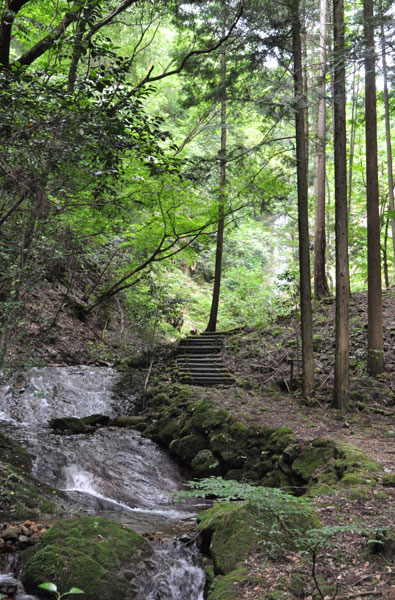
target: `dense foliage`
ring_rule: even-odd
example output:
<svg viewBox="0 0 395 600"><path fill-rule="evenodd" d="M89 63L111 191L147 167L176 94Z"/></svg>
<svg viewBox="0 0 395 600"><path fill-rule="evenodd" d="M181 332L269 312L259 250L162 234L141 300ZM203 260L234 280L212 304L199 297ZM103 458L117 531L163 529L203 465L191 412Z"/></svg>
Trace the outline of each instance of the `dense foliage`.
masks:
<svg viewBox="0 0 395 600"><path fill-rule="evenodd" d="M225 238L219 326L225 328L263 322L295 305L297 282L297 228L292 79L290 71L292 7L252 1L168 2L97 0L51 3L41 1L13 0L2 5L0 36L0 124L0 227L1 241L0 316L4 333L2 343L21 319L24 291L61 276L69 298L84 315L120 293L137 330L172 333L205 328L209 308L214 260L214 246L219 198L221 71L221 51L226 53L227 138L225 201ZM365 151L362 111L361 10L347 7L347 98L351 284L354 291L366 286ZM313 186L316 147L313 142L319 96L316 72L318 24L318 8L306 1L301 6L307 98L306 132L309 143L309 191L311 236L314 228L315 197ZM395 276L390 221L394 211L390 208L385 156L384 97L378 84L379 146L383 158L380 177L381 243L385 284L392 285ZM334 289L334 197L330 59L326 79L327 107L327 273L331 293ZM382 22L385 47L392 45L390 22L393 3L387 2L377 17L377 32ZM91 270L82 298L73 296L73 273L89 266ZM392 86L393 64L388 65L388 82Z"/></svg>

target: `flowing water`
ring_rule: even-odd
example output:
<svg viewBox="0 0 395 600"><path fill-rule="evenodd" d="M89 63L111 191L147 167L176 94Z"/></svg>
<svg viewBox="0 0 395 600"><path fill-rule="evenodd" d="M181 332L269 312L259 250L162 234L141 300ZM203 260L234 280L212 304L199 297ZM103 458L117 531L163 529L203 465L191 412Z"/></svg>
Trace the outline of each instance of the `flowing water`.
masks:
<svg viewBox="0 0 395 600"><path fill-rule="evenodd" d="M143 600L201 600L204 576L195 551L184 547L173 537L187 530L195 515L196 506L175 505L171 498L171 493L181 489L184 479L182 472L159 447L132 430L113 427L99 429L93 433L76 435L54 435L47 422L54 417L72 416L81 417L97 413L113 417L132 413L134 396L119 398L113 391L120 375L111 368L83 367L55 367L35 368L24 374L19 374L0 389L0 429L28 449L36 457L32 473L40 480L66 492L66 497L59 508L64 515L91 514L103 516L122 522L139 532L161 532L165 539L155 550L155 575L148 578L148 582L142 583L137 598ZM18 598L30 598L19 589Z"/></svg>

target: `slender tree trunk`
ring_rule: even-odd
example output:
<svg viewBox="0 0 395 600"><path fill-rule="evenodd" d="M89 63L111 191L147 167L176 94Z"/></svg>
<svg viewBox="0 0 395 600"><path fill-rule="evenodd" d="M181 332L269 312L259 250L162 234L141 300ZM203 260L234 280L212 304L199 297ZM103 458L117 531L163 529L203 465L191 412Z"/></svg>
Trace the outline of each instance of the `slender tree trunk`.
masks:
<svg viewBox="0 0 395 600"><path fill-rule="evenodd" d="M303 87L304 93L306 100L308 97L308 63L307 46L307 42L306 35L301 35L302 53L303 77ZM304 126L306 150L306 169L307 175L309 172L309 150L310 140L309 117L309 112L308 105L307 101L304 110Z"/></svg>
<svg viewBox="0 0 395 600"><path fill-rule="evenodd" d="M314 290L317 300L330 296L326 275L325 262L326 248L325 225L325 194L326 172L325 162L326 160L325 148L326 136L326 84L325 80L326 70L326 30L327 0L320 0L320 42L318 83L319 95L317 135L315 142L316 162L315 187L317 202L315 239L314 248Z"/></svg>
<svg viewBox="0 0 395 600"><path fill-rule="evenodd" d="M348 241L347 202L347 172L346 149L346 107L344 25L344 0L334 0L333 6L334 26L334 138L335 160L335 221L336 243L336 335L335 358L335 374L333 403L334 407L343 410L347 407L349 396L349 296L350 292L349 281Z"/></svg>
<svg viewBox="0 0 395 600"><path fill-rule="evenodd" d="M303 395L310 398L314 393L314 373L313 350L312 317L310 271L308 212L306 146L304 108L306 101L303 84L301 33L299 10L299 0L293 0L292 29L292 42L294 65L295 124L296 132L297 187L298 191L298 216L299 240L300 288L301 319L302 353L302 367Z"/></svg>
<svg viewBox="0 0 395 600"><path fill-rule="evenodd" d="M380 30L381 44L382 68L383 75L384 91L385 124L387 156L388 184L389 192L389 208L392 212L395 210L394 199L394 186L393 169L392 152L391 131L389 105L388 82L388 72L385 51L385 34L384 29L382 0L380 0L379 10L380 12L381 26ZM395 218L391 217L391 223L394 264L395 262Z"/></svg>
<svg viewBox="0 0 395 600"><path fill-rule="evenodd" d="M355 143L357 127L356 119L358 99L359 95L360 80L359 71L357 71L357 66L355 66L353 76L352 99L351 129L350 136L349 164L348 173L348 210L351 211L352 185L353 170L353 166L355 147Z"/></svg>
<svg viewBox="0 0 395 600"><path fill-rule="evenodd" d="M368 361L367 366L369 374L374 376L382 372L384 368L383 345L382 298L380 244L379 196L378 179L377 146L376 86L375 81L375 53L373 15L373 0L364 0L364 27L365 49L365 86L366 160L367 204L367 234L368 256Z"/></svg>
<svg viewBox="0 0 395 600"><path fill-rule="evenodd" d="M221 132L220 155L220 172L219 195L218 222L216 245L215 270L213 291L209 322L205 331L212 332L216 331L220 293L222 270L223 240L224 238L224 210L225 196L226 174L226 133L227 122L226 119L227 99L226 86L226 53L223 45L221 48L221 84L222 88L221 109ZM226 20L226 12L224 4L223 5L222 38L225 34Z"/></svg>

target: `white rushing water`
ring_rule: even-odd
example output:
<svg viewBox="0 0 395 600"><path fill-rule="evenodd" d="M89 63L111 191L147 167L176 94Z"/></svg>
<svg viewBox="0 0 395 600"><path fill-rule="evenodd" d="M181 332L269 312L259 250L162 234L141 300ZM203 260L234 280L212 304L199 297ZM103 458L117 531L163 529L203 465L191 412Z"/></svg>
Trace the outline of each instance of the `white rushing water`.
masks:
<svg viewBox="0 0 395 600"><path fill-rule="evenodd" d="M93 433L76 435L55 435L47 425L51 418L72 416L81 417L99 413L111 417L127 414L133 404L133 396L120 398L114 394L114 387L120 377L114 369L80 366L35 368L26 373L16 375L0 389L0 429L28 449L35 457L33 474L42 481L67 493L67 499L63 501L65 514L100 514L127 524L139 532L160 530L168 533L194 516L193 507L175 506L170 495L181 488L184 480L182 473L165 452L133 430L112 427L99 429ZM150 572L149 581L143 582L136 600L203 600L204 571L197 565L195 553L170 539L157 548L154 556L155 576ZM20 588L18 600L29 600Z"/></svg>

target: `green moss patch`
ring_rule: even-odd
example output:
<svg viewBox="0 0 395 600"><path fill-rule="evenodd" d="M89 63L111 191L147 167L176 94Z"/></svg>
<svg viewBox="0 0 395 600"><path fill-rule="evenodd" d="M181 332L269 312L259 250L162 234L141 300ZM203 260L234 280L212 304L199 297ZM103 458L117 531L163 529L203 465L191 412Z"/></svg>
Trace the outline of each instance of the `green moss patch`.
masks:
<svg viewBox="0 0 395 600"><path fill-rule="evenodd" d="M59 521L47 532L42 536L35 547L26 552L24 583L29 590L36 593L38 584L47 581L54 582L62 592L73 586L78 587L85 592L84 598L88 600L112 600L116 598L133 598L135 591L130 580L130 574L135 575L141 566L142 561L151 555L152 551L148 540L126 527L103 518L91 517L83 517L76 519L68 519ZM124 574L129 572L129 578Z"/></svg>
<svg viewBox="0 0 395 600"><path fill-rule="evenodd" d="M340 484L344 488L354 489L356 493L367 492L377 482L374 473L380 468L358 448L330 440L318 438L311 441L299 441L289 427L280 428L256 426L247 427L243 422L234 420L225 408L216 409L210 398L196 400L196 390L190 386L177 384L160 391L154 397L162 400L171 398L171 404L156 404L154 416L145 430L146 434L156 441L168 447L172 455L182 463L191 467L193 477L202 477L221 474L227 479L247 480L268 487L277 487L300 494L306 493L311 496L331 493Z"/></svg>
<svg viewBox="0 0 395 600"><path fill-rule="evenodd" d="M51 500L59 493L49 486L42 483L35 479L30 473L32 461L32 456L20 446L4 435L0 435L0 521L15 521L27 519L37 520L40 516L53 514L57 505Z"/></svg>
<svg viewBox="0 0 395 600"><path fill-rule="evenodd" d="M259 546L260 551L271 555L278 550L293 550L301 548L303 534L310 530L321 526L313 511L307 505L303 505L288 495L277 492L272 498L265 494L266 500L260 504L249 502L221 502L200 514L198 518L198 528L210 541L210 553L213 560L215 574L225 575L237 568L248 552Z"/></svg>
<svg viewBox="0 0 395 600"><path fill-rule="evenodd" d="M244 568L240 568L230 572L230 573L224 576L217 576L212 582L207 595L207 600L238 600L238 591L235 586L239 583L250 580L248 576L248 570Z"/></svg>

